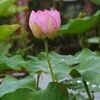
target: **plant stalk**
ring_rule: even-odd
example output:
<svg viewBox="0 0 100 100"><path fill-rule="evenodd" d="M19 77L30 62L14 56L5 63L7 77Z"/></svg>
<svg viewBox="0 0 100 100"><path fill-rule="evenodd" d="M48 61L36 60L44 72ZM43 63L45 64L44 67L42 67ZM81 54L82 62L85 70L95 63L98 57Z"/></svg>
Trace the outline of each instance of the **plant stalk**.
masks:
<svg viewBox="0 0 100 100"><path fill-rule="evenodd" d="M47 39L44 40L45 48L46 56L49 67L51 76L52 77L52 81L55 82L56 81L55 78L53 70L52 65L50 61L48 50L48 43Z"/></svg>
<svg viewBox="0 0 100 100"><path fill-rule="evenodd" d="M83 83L87 93L89 100L93 100L93 97L91 93L87 84L85 80L83 80Z"/></svg>
<svg viewBox="0 0 100 100"><path fill-rule="evenodd" d="M35 89L39 90L39 84L40 74L41 73L37 74L37 83L36 84L37 88Z"/></svg>
<svg viewBox="0 0 100 100"><path fill-rule="evenodd" d="M98 29L99 37L99 51L100 49L100 24L98 27L99 31Z"/></svg>

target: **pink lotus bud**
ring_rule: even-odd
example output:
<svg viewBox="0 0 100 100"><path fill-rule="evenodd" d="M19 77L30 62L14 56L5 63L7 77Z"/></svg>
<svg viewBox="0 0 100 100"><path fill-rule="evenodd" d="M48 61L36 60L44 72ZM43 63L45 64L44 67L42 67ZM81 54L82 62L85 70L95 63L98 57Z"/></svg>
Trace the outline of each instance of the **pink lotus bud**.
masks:
<svg viewBox="0 0 100 100"><path fill-rule="evenodd" d="M37 38L44 39L48 37L48 38L52 37L54 33L58 30L59 30L61 23L60 15L59 11L55 10L50 10L52 11L47 10L43 11L40 10L36 12L34 11L32 11L32 12L29 19L29 24L30 28L32 31L33 35Z"/></svg>

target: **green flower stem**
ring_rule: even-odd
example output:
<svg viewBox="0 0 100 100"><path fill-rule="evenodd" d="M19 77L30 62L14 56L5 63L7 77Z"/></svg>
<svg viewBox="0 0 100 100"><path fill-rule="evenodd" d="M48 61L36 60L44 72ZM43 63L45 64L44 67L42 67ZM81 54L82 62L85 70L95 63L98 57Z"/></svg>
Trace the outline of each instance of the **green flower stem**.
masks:
<svg viewBox="0 0 100 100"><path fill-rule="evenodd" d="M93 100L93 97L90 91L86 82L86 81L83 80L83 83L86 90L87 94L89 98L89 100Z"/></svg>
<svg viewBox="0 0 100 100"><path fill-rule="evenodd" d="M48 52L48 43L47 39L44 40L45 46L45 48L46 56L49 67L52 79L53 82L55 82L55 78L54 73L52 68L52 64L51 64Z"/></svg>

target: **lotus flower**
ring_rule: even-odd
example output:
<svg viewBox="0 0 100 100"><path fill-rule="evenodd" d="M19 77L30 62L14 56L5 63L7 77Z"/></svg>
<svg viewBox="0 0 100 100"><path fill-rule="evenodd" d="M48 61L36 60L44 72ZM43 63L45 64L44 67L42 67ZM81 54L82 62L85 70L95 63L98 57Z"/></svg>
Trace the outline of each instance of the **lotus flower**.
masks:
<svg viewBox="0 0 100 100"><path fill-rule="evenodd" d="M29 20L29 24L30 28L32 31L33 35L37 38L43 39L47 38L51 38L54 34L55 32L59 30L61 23L60 15L59 11L55 10L49 10L51 11L47 10L42 11L40 10L36 12L33 10L31 13Z"/></svg>

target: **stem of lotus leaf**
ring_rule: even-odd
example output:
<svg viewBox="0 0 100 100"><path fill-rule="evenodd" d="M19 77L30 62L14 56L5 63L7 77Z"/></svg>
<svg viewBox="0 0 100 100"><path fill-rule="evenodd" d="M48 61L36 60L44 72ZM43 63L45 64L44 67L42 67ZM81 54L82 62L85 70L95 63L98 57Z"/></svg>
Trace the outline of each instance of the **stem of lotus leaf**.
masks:
<svg viewBox="0 0 100 100"><path fill-rule="evenodd" d="M94 100L92 93L91 93L87 84L85 80L83 80L83 83L87 93L89 100Z"/></svg>

